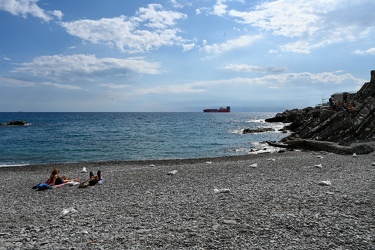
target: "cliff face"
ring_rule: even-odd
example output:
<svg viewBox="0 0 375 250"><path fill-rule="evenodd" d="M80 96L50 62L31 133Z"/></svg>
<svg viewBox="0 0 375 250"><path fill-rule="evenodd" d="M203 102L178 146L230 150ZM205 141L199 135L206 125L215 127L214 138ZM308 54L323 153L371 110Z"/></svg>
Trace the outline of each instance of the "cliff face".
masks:
<svg viewBox="0 0 375 250"><path fill-rule="evenodd" d="M267 119L266 122L283 122L292 124L284 128L294 132L290 135L281 141L290 144L299 144L291 141L312 140L316 141L317 146L319 141L330 142L343 146L348 146L353 143L364 142L375 142L375 69L371 73L371 78L370 82L365 83L350 102L355 106L355 112L341 111L335 111L328 109L319 108L321 107L289 110L278 114L273 118Z"/></svg>

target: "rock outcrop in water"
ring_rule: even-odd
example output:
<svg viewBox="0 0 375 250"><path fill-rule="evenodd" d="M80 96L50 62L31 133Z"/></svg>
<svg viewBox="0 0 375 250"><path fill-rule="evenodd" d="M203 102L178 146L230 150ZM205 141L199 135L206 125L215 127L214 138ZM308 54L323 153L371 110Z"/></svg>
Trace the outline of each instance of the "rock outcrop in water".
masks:
<svg viewBox="0 0 375 250"><path fill-rule="evenodd" d="M338 111L320 107L309 107L302 109L298 109L288 110L282 113L278 113L275 117L265 120L268 122L282 122L290 124L284 128L292 132L289 136L283 139L279 142L268 142L270 145L289 148L299 148L313 150L323 150L337 153L348 154L360 154L369 153L375 150L375 69L371 73L371 80L363 85L361 89L357 92L352 100L348 100L355 106L355 112L349 112L344 110Z"/></svg>
<svg viewBox="0 0 375 250"><path fill-rule="evenodd" d="M252 129L248 128L243 130L243 134L256 133L261 133L273 131L275 130L272 128L260 128Z"/></svg>
<svg viewBox="0 0 375 250"><path fill-rule="evenodd" d="M27 122L25 121L10 121L10 122L3 124L0 123L0 126L23 126L27 124Z"/></svg>

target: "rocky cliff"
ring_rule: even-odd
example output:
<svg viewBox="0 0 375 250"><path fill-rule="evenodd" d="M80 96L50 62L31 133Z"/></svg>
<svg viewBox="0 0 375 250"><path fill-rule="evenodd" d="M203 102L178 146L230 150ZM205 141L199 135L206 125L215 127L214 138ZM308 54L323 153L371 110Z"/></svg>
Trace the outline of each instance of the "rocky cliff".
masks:
<svg viewBox="0 0 375 250"><path fill-rule="evenodd" d="M355 108L355 112L350 112L346 110L335 111L327 108L317 107L309 107L301 109L288 110L282 113L278 113L275 117L265 120L268 122L280 122L291 123L284 128L292 132L289 136L285 138L280 142L269 142L270 145L292 148L301 148L317 150L324 150L339 153L355 153L360 154L375 151L375 70L372 70L370 82L365 83L350 102Z"/></svg>

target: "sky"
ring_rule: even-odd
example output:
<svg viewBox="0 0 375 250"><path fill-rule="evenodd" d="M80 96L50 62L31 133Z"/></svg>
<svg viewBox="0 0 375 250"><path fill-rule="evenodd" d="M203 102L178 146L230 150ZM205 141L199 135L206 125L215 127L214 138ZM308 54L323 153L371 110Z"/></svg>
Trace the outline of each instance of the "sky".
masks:
<svg viewBox="0 0 375 250"><path fill-rule="evenodd" d="M0 98L0 112L201 112L205 108L218 108L222 106L231 106L232 112L281 112L287 109L302 108L315 105L327 100L331 94L344 91L355 92L370 79L370 71L375 69L375 0L261 0L166 0L162 1L86 0L0 0Z"/></svg>

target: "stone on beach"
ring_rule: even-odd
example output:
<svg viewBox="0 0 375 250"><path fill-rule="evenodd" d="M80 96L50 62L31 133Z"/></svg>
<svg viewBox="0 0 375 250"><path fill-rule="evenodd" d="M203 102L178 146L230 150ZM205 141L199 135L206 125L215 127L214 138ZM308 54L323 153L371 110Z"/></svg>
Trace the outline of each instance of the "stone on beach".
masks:
<svg viewBox="0 0 375 250"><path fill-rule="evenodd" d="M167 175L174 175L179 171L175 170L174 170L167 172Z"/></svg>
<svg viewBox="0 0 375 250"><path fill-rule="evenodd" d="M63 209L61 213L63 216L71 213L77 213L78 211L72 207L68 207L70 208Z"/></svg>
<svg viewBox="0 0 375 250"><path fill-rule="evenodd" d="M215 188L214 191L214 193L230 193L230 189L226 188L223 188L219 189Z"/></svg>
<svg viewBox="0 0 375 250"><path fill-rule="evenodd" d="M252 164L251 163L250 167L255 168L259 167L258 166L258 164L256 163Z"/></svg>
<svg viewBox="0 0 375 250"><path fill-rule="evenodd" d="M321 163L319 164L314 165L315 168L320 168L321 169L322 168L322 164Z"/></svg>
<svg viewBox="0 0 375 250"><path fill-rule="evenodd" d="M318 185L325 186L331 186L332 182L331 184L331 181L327 180L326 181L322 181L318 182Z"/></svg>

